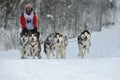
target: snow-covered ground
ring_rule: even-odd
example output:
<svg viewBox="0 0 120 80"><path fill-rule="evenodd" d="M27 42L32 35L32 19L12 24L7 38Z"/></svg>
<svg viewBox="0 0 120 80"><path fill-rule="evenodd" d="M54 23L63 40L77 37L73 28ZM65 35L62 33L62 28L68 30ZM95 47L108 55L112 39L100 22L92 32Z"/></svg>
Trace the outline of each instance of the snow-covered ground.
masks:
<svg viewBox="0 0 120 80"><path fill-rule="evenodd" d="M93 32L91 38L91 40L90 53L86 55L84 59L79 59L81 58L77 56L78 54L78 47L76 38L72 39L70 39L68 45L66 55L66 59L57 59L53 58L48 60L46 57L45 53L43 51L43 47L42 49L41 56L42 54L42 59L35 59L33 60L32 58L26 59L20 59L21 56L19 50L1 51L0 54L0 80L120 80L120 19L119 12L116 13L117 16L115 25L111 26L108 27L110 28L103 28L101 32Z"/></svg>
<svg viewBox="0 0 120 80"><path fill-rule="evenodd" d="M48 60L44 59L40 60L17 60L1 59L0 62L0 80L120 80L120 58L99 58L101 59L95 58L97 59L82 59L84 60L76 59L58 60L52 60L54 59Z"/></svg>

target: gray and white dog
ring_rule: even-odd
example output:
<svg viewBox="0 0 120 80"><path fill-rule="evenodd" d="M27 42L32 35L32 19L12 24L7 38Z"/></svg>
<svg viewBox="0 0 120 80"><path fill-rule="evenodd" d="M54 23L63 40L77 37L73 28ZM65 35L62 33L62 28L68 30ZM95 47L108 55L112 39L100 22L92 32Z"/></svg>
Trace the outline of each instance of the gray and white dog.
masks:
<svg viewBox="0 0 120 80"><path fill-rule="evenodd" d="M54 57L55 44L54 38L55 34L53 33L52 33L48 35L44 42L44 51L46 54L48 59L49 59L51 54L53 54Z"/></svg>
<svg viewBox="0 0 120 80"><path fill-rule="evenodd" d="M36 55L37 56L39 60L41 57L40 53L41 51L41 46L39 41L37 40L39 40L37 36L39 36L35 33L32 33L30 37L30 51L33 57L34 60Z"/></svg>
<svg viewBox="0 0 120 80"><path fill-rule="evenodd" d="M81 56L81 58L84 58L85 54L88 53L89 53L89 48L91 43L90 42L91 35L89 31L88 30L84 30L78 37L77 40L78 38L78 42L79 52L78 56Z"/></svg>
<svg viewBox="0 0 120 80"><path fill-rule="evenodd" d="M60 58L64 58L65 60L66 56L66 48L68 44L67 36L63 36L62 34L58 33L56 33L55 36L55 41L56 45L55 43L56 56L57 60L60 56Z"/></svg>
<svg viewBox="0 0 120 80"><path fill-rule="evenodd" d="M26 59L30 52L30 47L29 43L30 45L29 40L29 36L25 34L26 35L22 35L20 38L20 51L22 56L21 57L21 58Z"/></svg>

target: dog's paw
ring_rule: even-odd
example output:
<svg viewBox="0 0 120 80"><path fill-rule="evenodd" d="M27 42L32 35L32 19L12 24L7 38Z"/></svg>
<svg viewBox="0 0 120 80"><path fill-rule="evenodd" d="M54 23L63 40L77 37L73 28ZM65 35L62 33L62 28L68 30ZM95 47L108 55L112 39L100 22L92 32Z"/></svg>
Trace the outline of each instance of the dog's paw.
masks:
<svg viewBox="0 0 120 80"><path fill-rule="evenodd" d="M21 56L21 59L24 59L24 56Z"/></svg>
<svg viewBox="0 0 120 80"><path fill-rule="evenodd" d="M27 59L27 57L21 56L21 59Z"/></svg>

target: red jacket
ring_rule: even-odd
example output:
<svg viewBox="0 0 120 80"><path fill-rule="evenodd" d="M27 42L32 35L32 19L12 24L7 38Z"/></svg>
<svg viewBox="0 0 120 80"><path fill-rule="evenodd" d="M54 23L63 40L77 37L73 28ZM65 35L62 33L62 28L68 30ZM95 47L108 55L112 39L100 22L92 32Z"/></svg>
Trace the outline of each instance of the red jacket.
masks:
<svg viewBox="0 0 120 80"><path fill-rule="evenodd" d="M25 18L23 12L20 17L20 22L23 30L24 29L26 28L26 23ZM36 13L34 13L33 20L34 28L38 28L38 17Z"/></svg>

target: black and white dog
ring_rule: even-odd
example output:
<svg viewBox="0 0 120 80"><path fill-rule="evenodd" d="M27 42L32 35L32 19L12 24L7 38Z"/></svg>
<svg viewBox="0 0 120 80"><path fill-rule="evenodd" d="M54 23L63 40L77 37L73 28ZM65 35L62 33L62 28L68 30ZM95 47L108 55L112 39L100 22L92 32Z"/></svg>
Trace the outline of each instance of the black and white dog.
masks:
<svg viewBox="0 0 120 80"><path fill-rule="evenodd" d="M78 42L79 52L78 56L81 56L81 58L84 58L85 54L88 53L89 53L89 48L91 43L90 42L91 35L89 31L88 30L84 30L78 37L77 40L78 38Z"/></svg>
<svg viewBox="0 0 120 80"><path fill-rule="evenodd" d="M39 40L38 42L39 38L38 40L38 35L36 33L32 33L30 37L30 51L33 57L34 60L35 56L37 56L39 60L41 57L40 53L41 51L41 46Z"/></svg>
<svg viewBox="0 0 120 80"><path fill-rule="evenodd" d="M59 54L61 58L65 58L65 55L67 43L67 37L63 37L61 34L56 32L57 33L50 34L48 35L44 43L44 51L46 54L48 59L49 59L51 54L55 55L56 52L56 58L58 58Z"/></svg>
<svg viewBox="0 0 120 80"><path fill-rule="evenodd" d="M55 34L54 33L50 33L52 34L49 34L44 42L44 51L46 54L48 59L49 59L51 54L53 54L53 57L54 55L55 51L54 53L55 47L55 43L54 38Z"/></svg>
<svg viewBox="0 0 120 80"><path fill-rule="evenodd" d="M22 56L21 57L21 58L26 59L30 52L30 45L28 44L30 44L28 35L26 34L25 34L21 36L20 39L20 51Z"/></svg>

